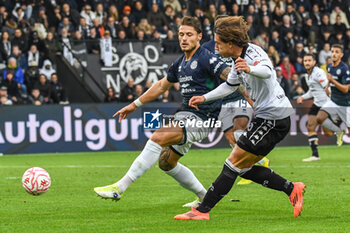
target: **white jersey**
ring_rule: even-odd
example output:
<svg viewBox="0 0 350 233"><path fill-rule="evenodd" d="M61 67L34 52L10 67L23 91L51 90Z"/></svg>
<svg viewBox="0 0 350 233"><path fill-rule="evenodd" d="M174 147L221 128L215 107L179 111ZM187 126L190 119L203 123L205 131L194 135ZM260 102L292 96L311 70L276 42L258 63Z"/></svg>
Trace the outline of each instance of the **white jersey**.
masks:
<svg viewBox="0 0 350 233"><path fill-rule="evenodd" d="M308 99L313 98L314 100L314 104L319 107L322 107L329 99L329 98L326 93L325 88L328 84L328 80L324 71L318 67L315 66L313 69L311 74L306 76L306 82L309 88L308 92L303 95L303 99Z"/></svg>
<svg viewBox="0 0 350 233"><path fill-rule="evenodd" d="M255 116L260 118L274 120L284 119L294 113L294 111L290 102L277 80L276 73L272 64L267 54L263 49L256 45L249 43L244 58L249 66L253 67L256 66L267 66L271 71L271 76L268 78L260 78L253 75L242 72L238 74L239 82L244 85L249 94L250 98L255 102L253 107ZM227 81L230 84L230 79L237 80L237 75L233 65ZM235 84L235 81L231 82Z"/></svg>

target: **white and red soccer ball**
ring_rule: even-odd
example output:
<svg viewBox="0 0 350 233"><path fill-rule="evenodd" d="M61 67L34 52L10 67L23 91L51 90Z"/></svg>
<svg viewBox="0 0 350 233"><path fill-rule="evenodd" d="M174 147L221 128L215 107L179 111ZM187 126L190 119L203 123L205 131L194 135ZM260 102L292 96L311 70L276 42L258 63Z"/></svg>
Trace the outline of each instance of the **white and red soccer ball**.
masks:
<svg viewBox="0 0 350 233"><path fill-rule="evenodd" d="M39 167L34 167L25 171L22 178L22 185L25 190L30 194L35 195L39 195L44 193L49 189L51 184L51 180L48 172L45 170Z"/></svg>

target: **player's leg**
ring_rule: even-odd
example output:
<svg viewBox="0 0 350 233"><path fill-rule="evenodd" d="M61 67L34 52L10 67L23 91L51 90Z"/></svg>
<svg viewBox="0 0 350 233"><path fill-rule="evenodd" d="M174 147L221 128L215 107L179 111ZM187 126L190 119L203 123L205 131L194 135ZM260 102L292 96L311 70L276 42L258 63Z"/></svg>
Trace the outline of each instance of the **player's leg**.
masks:
<svg viewBox="0 0 350 233"><path fill-rule="evenodd" d="M293 204L294 210L294 216L298 217L301 211L303 203L303 191L306 186L302 183L293 183L287 180L275 173L269 168L253 165L265 155L269 153L274 147L278 143L286 136L289 131L290 125L290 117L277 121L272 121L260 119L255 119L252 121L253 125L239 140L235 148L226 161L223 168L222 172L208 190L204 199L200 206L196 209L184 214L175 216L175 219L181 220L186 219L200 220L205 219L209 219L209 212L231 189L237 176L252 180L257 183L269 188L285 192L289 197L289 201ZM260 151L262 155L257 155Z"/></svg>
<svg viewBox="0 0 350 233"><path fill-rule="evenodd" d="M307 128L308 132L308 141L311 148L312 154L312 156L302 160L303 161L305 162L318 161L320 160L318 152L318 138L316 130L317 125L317 121L316 114L312 114L311 110L308 116Z"/></svg>
<svg viewBox="0 0 350 233"><path fill-rule="evenodd" d="M167 174L172 177L183 187L191 191L196 195L197 195L198 199L193 202L183 205L186 207L191 207L198 204L205 196L206 190L193 173L190 169L178 162L179 159L188 152L193 143L204 139L208 136L210 129L205 127L197 128L196 127L186 123L194 121L204 121L194 114L190 112L184 112L186 111L175 114L175 120L179 121L184 123L183 133L183 137L180 143L172 145L167 148L163 149L159 162L159 167Z"/></svg>
<svg viewBox="0 0 350 233"><path fill-rule="evenodd" d="M206 193L206 190L196 177L192 171L188 168L182 164L178 162L182 155L178 154L172 146L164 147L161 153L159 160L159 167L167 174L175 179L181 186L194 193L198 198L198 199L190 203L185 204L184 207L189 207L198 206L203 199Z"/></svg>
<svg viewBox="0 0 350 233"><path fill-rule="evenodd" d="M108 198L118 200L121 198L121 194L134 182L152 167L158 160L161 153L162 147L179 143L183 137L183 130L178 126L173 126L170 128L163 128L156 130L146 144L144 148L137 158L134 161L127 172L120 180L115 183L111 185L100 187L94 188L94 191L100 196L104 198Z"/></svg>
<svg viewBox="0 0 350 233"><path fill-rule="evenodd" d="M337 138L337 146L341 146L343 142L343 138L344 132L340 127L333 122L333 120L339 120L338 107L336 104L331 101L328 101L321 109L318 113L317 116L317 120L318 124L332 131L336 134Z"/></svg>

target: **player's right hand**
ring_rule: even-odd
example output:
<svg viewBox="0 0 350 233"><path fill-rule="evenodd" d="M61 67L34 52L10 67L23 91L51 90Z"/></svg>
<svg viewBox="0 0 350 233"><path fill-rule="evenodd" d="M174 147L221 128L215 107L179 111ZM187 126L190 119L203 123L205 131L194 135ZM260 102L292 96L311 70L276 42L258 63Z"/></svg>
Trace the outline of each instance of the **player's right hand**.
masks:
<svg viewBox="0 0 350 233"><path fill-rule="evenodd" d="M302 104L303 102L303 98L302 97L298 97L297 100L297 104Z"/></svg>
<svg viewBox="0 0 350 233"><path fill-rule="evenodd" d="M129 114L135 111L137 107L136 106L134 103L132 103L130 104L118 111L112 116L115 117L119 115L119 119L118 121L120 124L122 120L126 118Z"/></svg>
<svg viewBox="0 0 350 233"><path fill-rule="evenodd" d="M198 105L203 103L204 101L205 103L205 99L204 96L194 96L190 99L189 104L189 106L195 108L198 112L199 110Z"/></svg>

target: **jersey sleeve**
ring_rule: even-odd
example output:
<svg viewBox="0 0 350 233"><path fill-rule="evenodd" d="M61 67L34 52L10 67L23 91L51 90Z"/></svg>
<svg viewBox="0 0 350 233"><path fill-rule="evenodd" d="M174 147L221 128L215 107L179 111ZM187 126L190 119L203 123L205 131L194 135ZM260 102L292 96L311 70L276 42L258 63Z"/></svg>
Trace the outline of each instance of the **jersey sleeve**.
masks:
<svg viewBox="0 0 350 233"><path fill-rule="evenodd" d="M167 77L166 75L168 81L172 83L178 82L179 81L178 78L178 72L180 63L180 59L178 59L173 62L175 63L172 63L168 70L167 75Z"/></svg>
<svg viewBox="0 0 350 233"><path fill-rule="evenodd" d="M349 68L347 65L344 73L344 84L348 85L349 83L350 85L350 73Z"/></svg>
<svg viewBox="0 0 350 233"><path fill-rule="evenodd" d="M248 48L246 55L249 59L250 60L248 63L249 65L254 66L267 66L271 71L274 70L273 64L269 58L263 50L259 48ZM260 51L261 50L263 51Z"/></svg>
<svg viewBox="0 0 350 233"><path fill-rule="evenodd" d="M206 55L200 58L203 65L203 67L207 67L209 75L213 77L220 78L220 76L223 70L228 67L222 59L213 53L212 53L208 51L202 55Z"/></svg>

